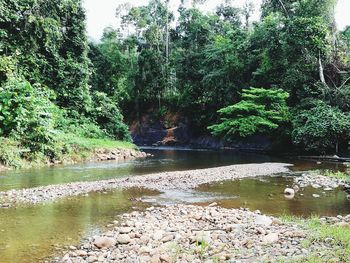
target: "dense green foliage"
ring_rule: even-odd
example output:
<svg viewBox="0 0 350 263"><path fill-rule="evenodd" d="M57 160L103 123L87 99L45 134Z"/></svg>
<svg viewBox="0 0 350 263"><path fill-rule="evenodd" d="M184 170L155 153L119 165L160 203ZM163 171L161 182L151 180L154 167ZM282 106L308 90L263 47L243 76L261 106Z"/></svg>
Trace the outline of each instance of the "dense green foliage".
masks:
<svg viewBox="0 0 350 263"><path fill-rule="evenodd" d="M156 116L170 112L179 113L186 117L194 135L204 135L208 132L207 127L212 126L215 134L231 139L263 132L275 128L278 124L259 115L256 108L264 106L243 100L237 104L243 90L253 87L263 87L267 90L280 89L290 94L287 103L291 110L290 124L286 124L288 129L279 129L277 137L281 136L298 145L301 150L324 152L335 150L335 139L343 150L347 146L347 134L343 132L343 123L336 123L345 116L350 109L349 53L350 41L349 27L343 32L338 32L335 25L334 8L336 1L332 0L321 1L311 0L296 1L292 0L265 0L261 6L262 14L260 21L251 23L252 3L240 8L231 5L230 1L220 4L214 12L206 13L199 10L196 0L190 7L180 4L176 14L169 7L169 2L165 0L151 0L148 5L139 7L122 6L116 11L121 23L117 29L107 28L100 43L92 44L90 56L97 73L93 79L91 86L108 87L129 120L139 119L143 112L152 110ZM328 130L328 125L319 126L318 134L313 133L312 129L306 128L313 119L319 119L319 124L328 122L328 116L320 113L316 110L310 111L315 115L305 120L305 113L314 101L321 101L333 112L339 113L339 119L333 121L334 125L338 126L336 140L333 135L334 129ZM232 122L226 121L219 126L211 125L218 123L223 113L230 115ZM239 108L248 109L239 118ZM321 146L316 141L323 142ZM227 109L217 112L221 108Z"/></svg>
<svg viewBox="0 0 350 263"><path fill-rule="evenodd" d="M106 28L101 41L88 43L85 26L85 14L81 1L63 0L2 0L0 7L0 138L19 149L19 155L31 159L46 158L52 161L59 159L72 148L63 139L70 136L98 139L113 139L130 140L128 129L123 122L123 113L128 121L141 120L145 112L153 112L154 118L160 118L169 113L185 116L193 135L207 135L211 131L227 140L259 134L264 134L275 141L292 142L301 150L320 152L331 152L346 149L348 137L348 113L350 109L350 27L341 32L336 30L334 15L335 0L282 0L264 0L261 7L262 13L260 20L252 23L253 2L249 2L242 8L237 8L228 1L221 2L213 12L203 12L199 7L204 1L193 1L189 7L181 1L176 12L171 9L168 0L150 0L147 5L136 7L121 4L116 13L120 23L117 28ZM251 87L263 87L263 89L248 89Z"/></svg>
<svg viewBox="0 0 350 263"><path fill-rule="evenodd" d="M348 113L344 113L340 110L321 101L316 101L309 109L305 109L298 111L294 118L293 123L294 127L298 127L298 129L294 129L292 136L295 143L306 149L317 149L321 152L324 152L328 149L334 147L336 153L338 153L338 146L342 141L345 145L350 138L350 116Z"/></svg>
<svg viewBox="0 0 350 263"><path fill-rule="evenodd" d="M286 100L289 96L288 93L282 90L257 88L252 88L248 89L244 89L242 95L242 100L234 105L220 109L218 112L224 116L221 120L221 123L209 127L214 135L222 135L230 139L237 135L241 137L245 137L257 134L263 134L277 129L281 123L288 121L288 109Z"/></svg>
<svg viewBox="0 0 350 263"><path fill-rule="evenodd" d="M54 162L62 160L67 155L84 149L83 145L72 145L69 137L77 138L82 137L106 140L113 139L130 140L128 129L119 110L117 102L110 98L109 93L104 93L109 87L95 86L92 92L89 86L90 76L93 71L88 55L89 48L85 28L85 13L81 1L61 0L48 1L44 0L30 0L26 1L6 0L0 2L0 136L3 146L7 148L0 151L0 163L12 166L22 166L23 162Z"/></svg>

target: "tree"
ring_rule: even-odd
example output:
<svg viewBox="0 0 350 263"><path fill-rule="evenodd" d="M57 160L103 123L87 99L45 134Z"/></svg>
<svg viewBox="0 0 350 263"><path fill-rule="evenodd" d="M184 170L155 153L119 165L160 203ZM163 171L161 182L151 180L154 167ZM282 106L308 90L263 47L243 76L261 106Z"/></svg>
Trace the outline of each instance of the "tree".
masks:
<svg viewBox="0 0 350 263"><path fill-rule="evenodd" d="M86 112L91 105L88 82L90 73L89 62L87 55L88 49L85 22L85 13L80 0L75 1L67 0L54 0L50 1L42 0L29 0L25 1L11 0L1 1L0 10L0 56L7 56L16 55L21 73L31 84L39 83L55 91L57 96L56 103L60 106L76 112L82 113Z"/></svg>
<svg viewBox="0 0 350 263"><path fill-rule="evenodd" d="M224 116L221 119L221 123L210 126L207 128L216 136L222 136L229 140L236 136L245 137L260 133L265 133L277 129L281 123L288 121L288 109L286 101L289 96L287 93L280 89L249 88L251 89L243 89L242 100L236 104L223 108L217 112Z"/></svg>
<svg viewBox="0 0 350 263"><path fill-rule="evenodd" d="M350 117L348 113L344 113L337 108L326 104L322 101L313 101L308 108L303 109L297 112L292 121L293 125L292 138L295 144L309 151L324 153L333 148L336 154L339 150L339 143L348 141L350 137Z"/></svg>

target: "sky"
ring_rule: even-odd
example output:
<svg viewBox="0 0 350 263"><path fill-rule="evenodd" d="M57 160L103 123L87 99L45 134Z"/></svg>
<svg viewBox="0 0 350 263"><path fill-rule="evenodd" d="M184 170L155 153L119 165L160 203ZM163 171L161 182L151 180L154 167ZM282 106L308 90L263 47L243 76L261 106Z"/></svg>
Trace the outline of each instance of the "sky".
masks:
<svg viewBox="0 0 350 263"><path fill-rule="evenodd" d="M147 4L148 0L83 0L84 4L87 14L87 28L89 37L94 40L98 40L101 38L104 28L110 26L115 27L118 25L118 21L115 16L116 9L119 5L127 2L135 6L143 5ZM338 0L336 11L336 19L339 30L345 28L345 26L350 25L350 17L349 13L350 7L350 0ZM208 10L213 10L217 6L219 1L215 0L208 0L206 4L201 9ZM170 5L173 10L177 10L178 0L170 0ZM235 5L240 6L244 4L245 0L234 0ZM261 0L257 0L253 1L256 6L256 10L258 10L261 2ZM258 19L260 13L255 12L253 19Z"/></svg>

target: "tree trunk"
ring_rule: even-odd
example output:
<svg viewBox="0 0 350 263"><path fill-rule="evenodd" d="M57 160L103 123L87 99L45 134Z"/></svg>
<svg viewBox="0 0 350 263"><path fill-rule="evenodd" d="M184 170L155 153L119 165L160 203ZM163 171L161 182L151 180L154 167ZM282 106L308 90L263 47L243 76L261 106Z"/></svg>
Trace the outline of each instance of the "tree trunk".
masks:
<svg viewBox="0 0 350 263"><path fill-rule="evenodd" d="M335 148L336 154L338 154L339 150L339 143L337 139L336 141Z"/></svg>
<svg viewBox="0 0 350 263"><path fill-rule="evenodd" d="M321 54L319 52L319 71L320 79L323 84L327 84L326 83L324 75L324 71L321 58Z"/></svg>

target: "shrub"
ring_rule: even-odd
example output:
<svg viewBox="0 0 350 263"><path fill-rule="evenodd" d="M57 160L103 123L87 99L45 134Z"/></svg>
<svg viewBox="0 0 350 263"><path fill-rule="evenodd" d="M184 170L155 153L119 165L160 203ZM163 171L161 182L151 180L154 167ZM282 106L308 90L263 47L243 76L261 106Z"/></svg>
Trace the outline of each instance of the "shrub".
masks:
<svg viewBox="0 0 350 263"><path fill-rule="evenodd" d="M105 93L101 92L93 92L93 108L90 113L92 117L98 124L105 131L108 136L115 139L129 141L131 140L129 132L127 125L123 123L123 117L118 107Z"/></svg>
<svg viewBox="0 0 350 263"><path fill-rule="evenodd" d="M39 85L32 86L30 83L18 77L10 77L0 88L0 136L15 138L20 141L33 152L40 151L44 153L49 149L54 140L56 131L55 128L55 120L60 113L60 110L49 100L53 97L53 93Z"/></svg>

